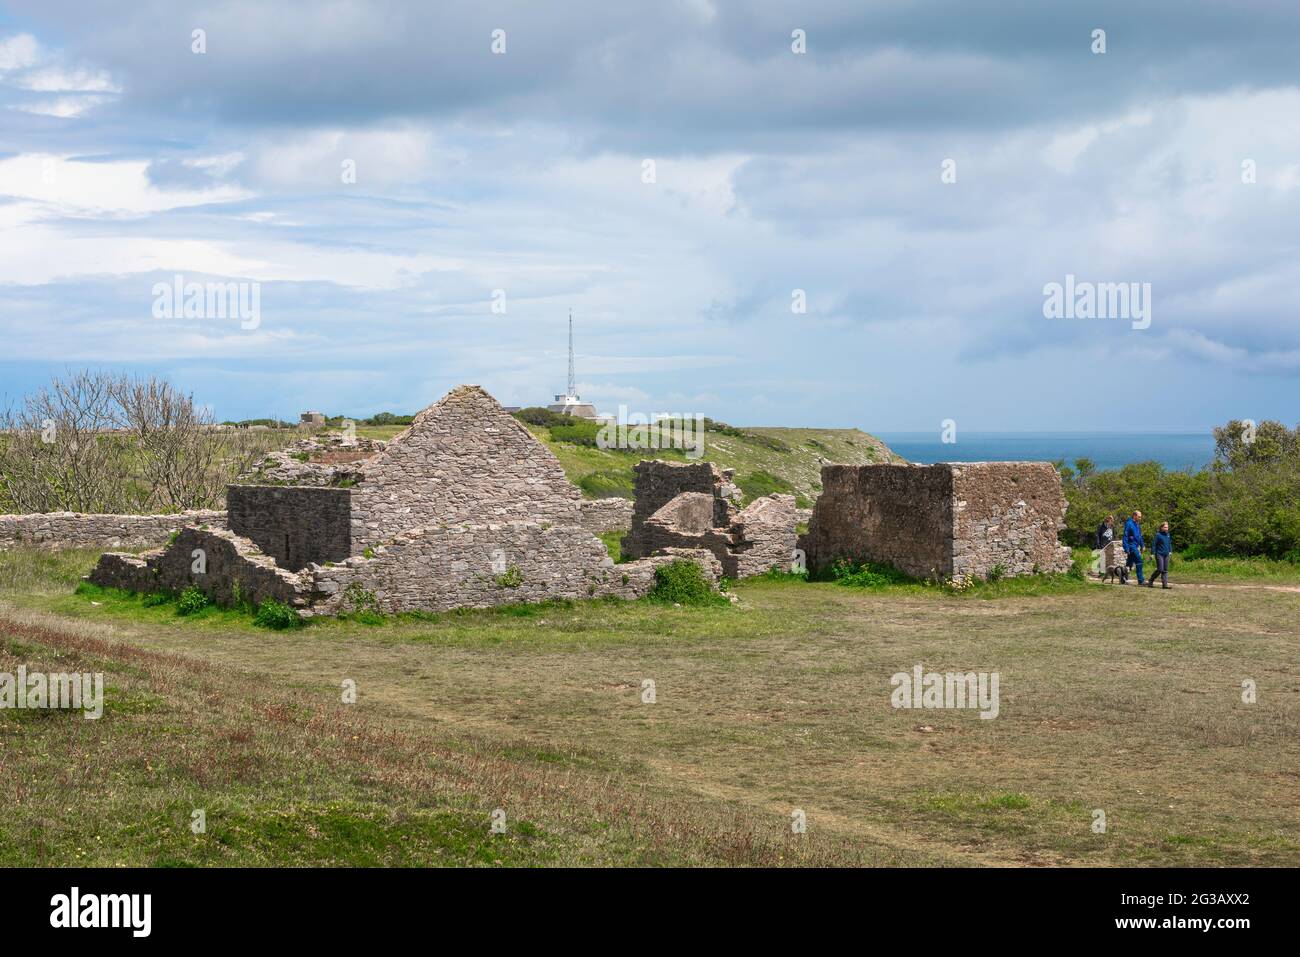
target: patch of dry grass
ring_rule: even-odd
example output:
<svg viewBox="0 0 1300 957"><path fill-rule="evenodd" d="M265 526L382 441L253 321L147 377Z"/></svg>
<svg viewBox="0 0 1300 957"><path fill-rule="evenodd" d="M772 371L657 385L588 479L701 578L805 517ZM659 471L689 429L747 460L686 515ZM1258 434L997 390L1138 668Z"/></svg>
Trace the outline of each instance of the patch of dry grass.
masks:
<svg viewBox="0 0 1300 957"><path fill-rule="evenodd" d="M202 680L221 691L218 715L184 705L165 723L179 732L225 735L227 727L265 736L278 800L291 804L345 799L370 808L417 808L434 772L485 826L487 811L506 800L553 842L553 854L519 858L518 863L740 863L1296 865L1300 859L1300 676L1296 671L1300 593L1215 586L1162 592L1099 585L1070 592L976 599L926 591L871 591L793 581L754 581L738 585L739 606L680 610L647 603L590 603L391 620L379 626L327 621L293 632L269 633L237 620L198 621L97 607L65 590L32 588L12 600L7 619L116 643L127 666L131 648L199 659L225 678ZM933 671L999 671L1002 714L991 722L970 711L897 711L890 706L890 675L917 665ZM374 791L342 791L318 771L354 759ZM350 747L347 730L355 721L397 736L392 744ZM291 722L266 721L258 703L280 696L293 706ZM51 743L32 767L69 767L69 745ZM356 680L359 703L348 712L336 705L342 680ZM808 834L792 844L788 824L796 807L807 814ZM1259 686L1256 704L1241 701L1246 678ZM1092 833L1095 810L1106 812L1107 833ZM655 681L656 703L641 701L645 679ZM171 702L171 691L140 687ZM124 729L127 744L146 732Z"/></svg>

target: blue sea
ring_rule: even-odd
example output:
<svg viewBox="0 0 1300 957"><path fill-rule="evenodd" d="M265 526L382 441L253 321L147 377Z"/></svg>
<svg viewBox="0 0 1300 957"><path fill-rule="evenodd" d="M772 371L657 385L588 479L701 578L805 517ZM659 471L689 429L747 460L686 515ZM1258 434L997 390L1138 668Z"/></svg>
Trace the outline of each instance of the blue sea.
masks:
<svg viewBox="0 0 1300 957"><path fill-rule="evenodd" d="M1079 458L1090 458L1099 470L1115 469L1134 462L1155 461L1171 470L1198 469L1213 461L1214 441L1209 429L1202 433L1041 432L957 432L957 443L946 444L941 441L941 432L930 432L874 433L896 453L917 464L957 461L1052 461L1063 458L1069 465Z"/></svg>

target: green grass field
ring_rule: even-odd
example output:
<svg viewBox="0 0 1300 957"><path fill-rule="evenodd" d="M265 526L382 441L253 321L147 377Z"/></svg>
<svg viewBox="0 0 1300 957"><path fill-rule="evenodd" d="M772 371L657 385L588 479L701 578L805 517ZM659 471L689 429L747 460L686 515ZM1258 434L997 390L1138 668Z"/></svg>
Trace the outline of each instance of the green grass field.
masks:
<svg viewBox="0 0 1300 957"><path fill-rule="evenodd" d="M998 582L959 596L917 585L865 588L774 578L739 583L733 606L677 608L652 602L579 602L362 622L329 620L281 633L256 627L247 614L213 608L180 618L171 604L145 608L137 597L76 586L95 553L0 552L0 670L103 671L110 690L99 722L63 712L0 712L0 864L177 865L236 864L481 865L663 864L998 865L1297 865L1300 855L1300 675L1296 673L1300 578L1293 566L1175 561L1168 593L1062 579L1052 583ZM932 671L997 671L1001 677L1000 715L984 721L973 711L892 709L890 676L919 664ZM191 833L192 813L206 813L206 834ZM342 704L343 682L356 682L356 704ZM790 830L795 810L806 815L806 834ZM489 832L497 809L505 813L505 833ZM1242 701L1247 678L1257 683L1257 701ZM1092 831L1098 810L1106 814L1106 833ZM644 702L645 681L654 681L655 703Z"/></svg>

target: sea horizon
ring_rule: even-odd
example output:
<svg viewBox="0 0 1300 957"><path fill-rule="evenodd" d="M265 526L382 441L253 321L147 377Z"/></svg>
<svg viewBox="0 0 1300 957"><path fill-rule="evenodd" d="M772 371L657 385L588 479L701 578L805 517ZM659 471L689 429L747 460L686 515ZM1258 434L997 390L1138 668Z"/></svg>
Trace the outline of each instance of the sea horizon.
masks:
<svg viewBox="0 0 1300 957"><path fill-rule="evenodd" d="M944 443L939 430L925 431L884 431L871 433L883 441L898 455L917 464L970 461L1055 461L1063 458L1071 467L1077 458L1091 459L1097 470L1108 470L1143 461L1156 461L1168 470L1197 470L1210 464L1214 457L1213 431L1103 431L1099 430L1019 431L959 431L955 442Z"/></svg>

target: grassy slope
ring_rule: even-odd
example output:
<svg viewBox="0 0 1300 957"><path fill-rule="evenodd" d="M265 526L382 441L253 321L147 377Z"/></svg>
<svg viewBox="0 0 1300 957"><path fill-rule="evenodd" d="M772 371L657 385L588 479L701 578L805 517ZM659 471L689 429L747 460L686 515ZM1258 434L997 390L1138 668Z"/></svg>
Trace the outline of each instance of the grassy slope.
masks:
<svg viewBox="0 0 1300 957"><path fill-rule="evenodd" d="M649 863L1284 864L1300 863L1300 810L1293 800L1300 757L1300 704L1294 691L1295 631L1300 575L1175 564L1171 593L1087 584L1029 594L1001 582L981 594L956 596L910 586L872 591L794 581L754 580L737 586L740 605L702 609L596 602L392 620L376 627L332 620L286 634L261 631L239 616L214 611L188 619L120 597L70 594L89 553L44 557L0 555L0 634L7 634L2 671L21 661L106 668L117 703L98 724L67 716L0 718L6 815L0 820L0 863L68 862L105 863ZM984 722L972 712L892 710L888 676L919 663L932 670L998 670L1002 676L1001 716ZM486 835L489 812L498 805L527 827L499 841ZM200 841L186 830L191 807L209 808L209 834ZM810 833L796 840L788 834L791 809L806 811ZM339 682L358 682L359 704L339 707ZM1258 681L1258 703L1241 703L1242 678ZM1091 833L1093 809L1107 812L1108 833ZM639 700L645 677L657 682L656 704ZM67 787L70 766L84 787Z"/></svg>
<svg viewBox="0 0 1300 957"><path fill-rule="evenodd" d="M820 461L849 464L900 461L878 438L856 429L755 428L740 431L776 440L788 446L786 450L771 448L749 436L735 436L711 432L705 434L704 458L724 468L735 468L742 485L756 472L766 472L789 484L810 505L820 491ZM674 461L687 461L685 454L678 450L606 450L550 440L548 428L529 426L530 430L557 456L570 480L581 486L584 477L601 472L614 472L622 476L625 497L631 497L632 479L631 467L644 458L661 458ZM387 439L399 431L400 427L358 427L358 436Z"/></svg>

